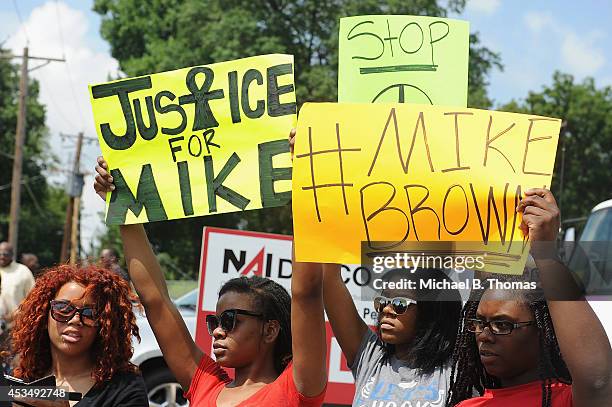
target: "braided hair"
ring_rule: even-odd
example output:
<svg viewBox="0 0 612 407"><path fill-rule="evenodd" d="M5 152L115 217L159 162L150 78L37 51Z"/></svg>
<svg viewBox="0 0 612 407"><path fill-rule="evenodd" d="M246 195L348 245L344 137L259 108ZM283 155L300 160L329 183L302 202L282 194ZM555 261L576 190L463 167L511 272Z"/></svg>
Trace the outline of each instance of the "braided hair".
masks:
<svg viewBox="0 0 612 407"><path fill-rule="evenodd" d="M464 306L461 313L461 321L453 353L451 375L446 407L451 407L473 396L475 389L481 396L486 388L498 388L502 386L499 379L488 374L481 362L474 333L467 331L466 320L475 318L479 303L485 290L475 290ZM516 291L528 305L533 313L539 336L540 358L538 364L539 378L541 382L542 396L541 407L551 407L552 395L552 384L556 381L571 385L572 379L570 373L562 357L547 304L540 289L527 291Z"/></svg>
<svg viewBox="0 0 612 407"><path fill-rule="evenodd" d="M279 322L280 330L275 343L274 352L274 365L278 375L283 371L292 359L292 348L291 325L290 321L291 315L291 299L286 289L271 279L255 276L250 277L243 276L231 279L222 286L219 292L219 297L228 292L233 292L241 294L249 294L253 300L254 306L257 311L261 312L266 320L275 320Z"/></svg>

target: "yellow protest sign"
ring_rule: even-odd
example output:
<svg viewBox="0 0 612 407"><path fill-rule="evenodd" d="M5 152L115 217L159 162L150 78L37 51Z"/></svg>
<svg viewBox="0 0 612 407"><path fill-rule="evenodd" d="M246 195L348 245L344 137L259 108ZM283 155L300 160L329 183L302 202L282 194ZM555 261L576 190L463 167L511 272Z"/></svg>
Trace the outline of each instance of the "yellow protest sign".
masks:
<svg viewBox="0 0 612 407"><path fill-rule="evenodd" d="M339 45L338 101L368 103L372 102L434 104L440 105L467 106L467 96L469 44L469 22L436 17L392 15L370 15L366 16L347 17L340 20Z"/></svg>
<svg viewBox="0 0 612 407"><path fill-rule="evenodd" d="M406 242L457 242L447 251L454 252L485 251L489 264L497 267L486 271L521 273L527 254L519 227L521 220L515 209L523 191L532 187L550 187L561 120L522 114L440 106L399 104L304 104L299 115L293 174L293 212L296 260L353 264L362 263L362 254L371 257L376 253L397 250Z"/></svg>
<svg viewBox="0 0 612 407"><path fill-rule="evenodd" d="M239 60L187 68L90 86L91 103L102 153L108 163L116 188L107 198L106 224L129 224L205 215L283 205L290 200L291 167L287 135L297 119L293 70L293 57L289 55L263 55Z"/></svg>

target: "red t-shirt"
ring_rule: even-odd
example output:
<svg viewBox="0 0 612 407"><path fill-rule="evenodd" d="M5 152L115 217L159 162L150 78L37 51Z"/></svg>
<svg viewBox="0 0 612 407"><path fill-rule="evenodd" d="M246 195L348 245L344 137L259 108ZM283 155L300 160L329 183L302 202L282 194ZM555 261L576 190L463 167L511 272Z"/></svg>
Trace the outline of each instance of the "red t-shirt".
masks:
<svg viewBox="0 0 612 407"><path fill-rule="evenodd" d="M240 407L252 407L265 405L267 407L313 407L322 405L325 394L325 388L320 395L313 397L308 397L299 393L293 380L292 363L290 363L275 381L268 384L239 404ZM188 391L185 396L192 406L205 407L215 407L217 398L221 391L231 380L224 369L207 355L204 355L201 360L193 378Z"/></svg>
<svg viewBox="0 0 612 407"><path fill-rule="evenodd" d="M514 407L518 406L525 407L540 407L542 400L542 386L540 380L522 385L512 387L497 389L486 389L483 396L466 400L456 405L456 407ZM564 383L553 383L551 387L552 394L551 407L572 407L572 386Z"/></svg>

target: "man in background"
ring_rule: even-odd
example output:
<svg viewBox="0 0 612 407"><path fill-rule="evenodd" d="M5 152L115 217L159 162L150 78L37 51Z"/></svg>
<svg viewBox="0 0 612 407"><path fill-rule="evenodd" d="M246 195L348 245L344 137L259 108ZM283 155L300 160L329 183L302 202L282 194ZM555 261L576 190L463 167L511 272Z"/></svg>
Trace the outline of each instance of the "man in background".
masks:
<svg viewBox="0 0 612 407"><path fill-rule="evenodd" d="M101 251L100 257L100 261L103 267L108 269L114 272L120 276L128 282L130 282L128 273L120 266L119 261L119 254L115 249L111 248L106 248Z"/></svg>
<svg viewBox="0 0 612 407"><path fill-rule="evenodd" d="M31 271L24 265L13 261L14 254L13 247L7 242L0 242L0 266L1 288L1 295L5 301L8 307L8 313L11 314L15 311L21 302L28 294L34 284L34 278Z"/></svg>
<svg viewBox="0 0 612 407"><path fill-rule="evenodd" d="M22 253L21 258L21 263L29 268L35 279L38 278L41 273L40 266L38 258L35 254L31 253Z"/></svg>

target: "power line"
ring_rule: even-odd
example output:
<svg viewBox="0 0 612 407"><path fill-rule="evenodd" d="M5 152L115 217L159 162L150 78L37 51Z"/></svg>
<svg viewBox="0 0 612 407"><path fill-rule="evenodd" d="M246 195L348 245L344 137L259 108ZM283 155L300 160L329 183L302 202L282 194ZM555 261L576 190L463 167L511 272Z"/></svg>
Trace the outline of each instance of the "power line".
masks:
<svg viewBox="0 0 612 407"><path fill-rule="evenodd" d="M19 21L22 28L23 28L24 34L26 38L26 44L29 44L29 38L26 27L21 16L16 0L13 0L13 5Z"/></svg>
<svg viewBox="0 0 612 407"><path fill-rule="evenodd" d="M27 157L22 158L36 165L41 167L43 171L50 173L67 173L72 174L73 172L72 170L68 170L57 166L52 164L45 163L45 162L41 163L35 159ZM14 155L1 151L0 150L0 155L8 158L12 160L14 159ZM94 174L93 172L89 171L80 172L88 176ZM86 156L91 157L89 154L83 154ZM89 143L90 140L86 141Z"/></svg>
<svg viewBox="0 0 612 407"><path fill-rule="evenodd" d="M38 78L39 81L47 91L45 93L49 98L56 110L59 114L60 118L71 128L75 128L78 127L74 125L71 120L67 118L64 114L63 110L61 109L61 105L58 104L53 96L53 93L47 84L45 79L43 82L43 75L39 75Z"/></svg>
<svg viewBox="0 0 612 407"><path fill-rule="evenodd" d="M28 183L25 183L24 185L34 204L34 205L42 219L43 215L44 217L44 212L41 207L38 199L33 192L30 187Z"/></svg>
<svg viewBox="0 0 612 407"><path fill-rule="evenodd" d="M68 61L65 65L68 78L69 82L74 103L76 108L78 112L81 123L81 129L83 130L84 125L85 121L84 121L82 112L79 105L74 86L73 80ZM57 25L59 34L61 49L62 47L63 58L66 59L66 55L62 29L61 15L59 9L59 5L58 0L55 1L55 6L57 17Z"/></svg>
<svg viewBox="0 0 612 407"><path fill-rule="evenodd" d="M58 0L56 0L55 3L55 8L57 17L58 25L58 30L60 41L62 48L63 52L64 50L64 44L63 35L61 27L61 18L59 10L59 4Z"/></svg>
<svg viewBox="0 0 612 407"><path fill-rule="evenodd" d="M83 136L82 138L82 142L88 144L94 143L98 142L98 138L92 137L87 137ZM60 131L60 136L64 141L64 137L65 138L77 139L81 137L78 135L74 135L62 133Z"/></svg>
<svg viewBox="0 0 612 407"><path fill-rule="evenodd" d="M37 181L41 178L45 178L42 175L38 175L30 178L23 178L20 183L22 185L36 181ZM0 191L7 190L11 188L12 187L12 183L7 183L9 184L0 185Z"/></svg>

